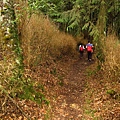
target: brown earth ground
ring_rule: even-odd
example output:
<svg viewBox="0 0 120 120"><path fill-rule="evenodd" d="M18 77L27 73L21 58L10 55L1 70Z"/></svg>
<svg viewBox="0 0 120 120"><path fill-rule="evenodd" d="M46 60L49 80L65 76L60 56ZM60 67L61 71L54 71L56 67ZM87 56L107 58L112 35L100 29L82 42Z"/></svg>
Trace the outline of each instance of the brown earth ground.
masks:
<svg viewBox="0 0 120 120"><path fill-rule="evenodd" d="M83 104L85 100L85 96L83 95L85 86L86 86L86 72L85 72L89 65L93 63L94 62L89 63L85 58L79 58L79 57L75 59L69 59L67 62L63 61L62 63L63 69L65 66L66 70L66 75L63 82L63 86L58 90L59 94L58 94L56 99L53 105L54 109L53 110L54 115L53 116L53 120L82 120L84 111L83 110L84 107Z"/></svg>
<svg viewBox="0 0 120 120"><path fill-rule="evenodd" d="M17 107L13 103L12 101L7 102L6 109L6 114L1 113L0 116L1 116L1 120L26 120L29 118L32 120L120 120L120 100L118 99L111 98L106 92L108 89L115 88L120 91L120 83L115 83L115 82L111 84L111 81L105 81L102 79L103 77L100 73L100 75L95 74L95 64L96 64L94 60L92 62L88 62L86 58L86 54L85 53L84 58L80 59L79 56L79 52L76 57L65 57L58 61L54 61L54 63L48 61L47 66L45 62L45 67L41 66L36 69L32 71L29 71L32 73L31 76L35 81L37 84L40 82L45 86L45 90L44 93L50 102L49 106L45 105L38 105L33 102L26 100L22 100L22 101L18 99L15 100L21 109L21 110Z"/></svg>

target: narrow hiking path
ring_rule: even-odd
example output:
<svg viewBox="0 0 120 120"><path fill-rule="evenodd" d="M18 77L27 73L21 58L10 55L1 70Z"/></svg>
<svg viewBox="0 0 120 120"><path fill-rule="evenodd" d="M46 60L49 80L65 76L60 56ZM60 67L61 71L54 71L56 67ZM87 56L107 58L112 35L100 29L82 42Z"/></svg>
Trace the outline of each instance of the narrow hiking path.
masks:
<svg viewBox="0 0 120 120"><path fill-rule="evenodd" d="M95 61L88 62L87 60L86 53L83 59L81 59L78 57L75 58L77 59L67 58L68 59L63 61L61 68L63 68L67 71L64 78L63 83L64 81L63 86L62 86L58 89L54 89L57 91L55 91L57 95L52 104L52 116L50 120L104 120L120 120L120 98L116 99L112 98L109 94L105 93L112 88L117 88L118 92L119 90L119 83L116 84L114 83L111 84L111 81L107 81L103 79L103 77L100 73L98 74L94 74L95 66Z"/></svg>
<svg viewBox="0 0 120 120"><path fill-rule="evenodd" d="M54 116L53 114L52 120L82 120L83 116L83 108L84 98L83 94L84 92L84 88L86 84L86 76L87 78L86 71L87 67L93 63L94 62L89 63L86 59L84 55L84 58L80 59L79 56L77 59L69 60L69 62L63 63L63 66L65 66L68 73L65 77L64 81L64 85L61 88L54 103L53 110ZM65 65L66 64L68 65Z"/></svg>
<svg viewBox="0 0 120 120"><path fill-rule="evenodd" d="M45 66L37 66L37 69L35 69L28 75L32 75L32 79L35 84L39 85L39 90L37 86L37 88L38 92L42 93L46 96L44 97L43 95L43 103L44 103L44 98L46 98L50 104L47 105L45 104L38 104L33 101L25 99L22 100L18 98L15 99L16 103L20 106L25 115L24 116L21 112L11 100L8 99L4 102L6 102L5 109L5 113L2 113L1 105L0 107L1 111L0 116L1 120L28 120L27 117L28 117L32 120L120 120L120 99L116 99L112 98L107 94L106 95L107 90L111 90L111 88L117 88L118 91L120 91L119 83L112 83L111 85L111 81L107 81L103 79L102 78L104 74L94 74L95 67L94 61L90 62L87 61L86 53L83 59L79 59L79 54L74 57L68 56L64 56L64 58L60 59L57 61L51 62L50 60L50 63L45 63ZM44 88L42 91L41 88L43 84ZM0 99L4 101L3 97ZM93 77L88 75L92 75L93 72Z"/></svg>

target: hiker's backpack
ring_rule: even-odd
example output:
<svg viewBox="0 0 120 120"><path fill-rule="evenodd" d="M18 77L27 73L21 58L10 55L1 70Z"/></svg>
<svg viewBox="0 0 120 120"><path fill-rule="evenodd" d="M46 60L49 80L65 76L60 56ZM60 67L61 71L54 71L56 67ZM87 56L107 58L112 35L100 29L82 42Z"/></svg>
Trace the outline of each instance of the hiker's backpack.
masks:
<svg viewBox="0 0 120 120"><path fill-rule="evenodd" d="M83 51L84 50L82 45L80 48L80 51Z"/></svg>
<svg viewBox="0 0 120 120"><path fill-rule="evenodd" d="M92 46L87 46L87 51L92 51Z"/></svg>

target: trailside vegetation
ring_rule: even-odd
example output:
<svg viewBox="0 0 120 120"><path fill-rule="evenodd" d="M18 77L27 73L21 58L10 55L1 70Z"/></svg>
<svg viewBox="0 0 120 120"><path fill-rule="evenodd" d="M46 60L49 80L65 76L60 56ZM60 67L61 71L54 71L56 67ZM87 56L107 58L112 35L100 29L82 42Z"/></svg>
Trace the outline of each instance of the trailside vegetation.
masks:
<svg viewBox="0 0 120 120"><path fill-rule="evenodd" d="M104 62L104 54L102 50L104 45L104 38L102 37L105 37L113 32L119 37L120 37L120 12L120 5L119 0L110 0L112 1L106 0L86 0L88 1L82 0L67 0L69 1L62 0L58 1L50 0L46 0L43 2L42 0L38 1L29 0L28 3L30 7L30 9L37 11L42 12L46 15L50 17L56 24L59 28L60 29L75 36L77 35L84 34L85 37L88 36L87 38L93 40L94 44L98 46L96 48L97 53L96 55L98 59L99 62L97 63L101 63Z"/></svg>
<svg viewBox="0 0 120 120"><path fill-rule="evenodd" d="M0 63L1 73L0 79L1 78L0 84L1 82L0 89L0 97L3 99L0 101L2 109L1 113L4 118L4 116L7 110L6 108L6 104L10 105L10 103L14 104L23 115L25 118L30 119L29 116L24 113L22 109L17 102L17 101L22 100L29 100L34 102L38 104L42 107L42 105L49 105L49 101L45 95L45 90L43 85L42 84L42 80L36 80L35 76L33 76L32 72L36 71L38 69L43 69L43 67L47 69L46 71L49 70L48 65L53 64L53 67L54 67L54 63L55 61L60 59L65 55L69 55L74 56L76 52L76 42L72 36L63 32L61 32L56 28L55 24L50 21L46 16L41 13L35 12L29 8L26 2L24 1L18 1L10 0L5 3L3 8L1 12L2 12L3 21L1 22L0 31L0 42L1 54L0 59L1 59ZM56 69L51 67L49 73L54 69ZM9 112L7 112L6 116L8 116ZM55 76L53 75L51 74L51 76Z"/></svg>
<svg viewBox="0 0 120 120"><path fill-rule="evenodd" d="M88 33L91 33L94 28L94 26L96 26L98 18L103 15L104 15L106 21L104 31L107 33L110 31L107 29L114 30L116 33L118 37L120 33L120 29L118 25L120 24L119 22L120 8L119 10L120 5L119 0L110 0L112 1L106 0L87 0L89 1L81 0L67 0L69 1L61 0L57 1L53 0L38 0L40 1L29 0L28 2L30 9L40 11L38 12L42 12L46 15L47 15L53 19L59 27L61 29L67 32L73 33L74 35L79 34L81 34L79 33L84 31L82 30L87 30ZM101 4L103 4L105 5L105 9L102 10L105 11L101 14L99 14L102 9Z"/></svg>

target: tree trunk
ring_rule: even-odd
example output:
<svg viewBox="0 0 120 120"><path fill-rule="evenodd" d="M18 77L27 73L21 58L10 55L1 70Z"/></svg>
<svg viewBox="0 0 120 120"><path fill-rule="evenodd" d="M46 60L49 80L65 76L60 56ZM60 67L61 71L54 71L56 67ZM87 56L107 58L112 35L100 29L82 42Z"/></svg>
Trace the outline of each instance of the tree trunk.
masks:
<svg viewBox="0 0 120 120"><path fill-rule="evenodd" d="M96 28L97 26L98 33L99 33L96 42L97 40L97 45L96 50L97 48L97 53L98 63L100 64L104 62L105 58L103 50L105 49L105 42L106 28L106 5L105 0L101 0L100 10L98 18Z"/></svg>

